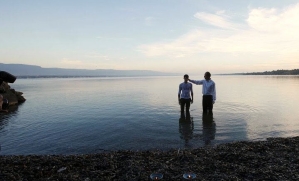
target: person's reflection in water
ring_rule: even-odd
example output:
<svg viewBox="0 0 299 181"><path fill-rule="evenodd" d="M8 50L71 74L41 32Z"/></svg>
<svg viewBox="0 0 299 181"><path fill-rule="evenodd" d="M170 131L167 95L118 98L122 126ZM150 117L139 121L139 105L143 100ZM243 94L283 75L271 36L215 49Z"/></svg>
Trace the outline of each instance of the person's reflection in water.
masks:
<svg viewBox="0 0 299 181"><path fill-rule="evenodd" d="M203 140L205 143L205 145L207 145L211 143L212 142L210 141L215 139L216 129L216 125L213 119L213 114L203 114L202 118L203 132Z"/></svg>
<svg viewBox="0 0 299 181"><path fill-rule="evenodd" d="M190 147L189 142L193 137L194 124L193 121L192 117L189 119L184 119L180 118L179 121L179 126L180 138L185 140L185 145L186 147Z"/></svg>

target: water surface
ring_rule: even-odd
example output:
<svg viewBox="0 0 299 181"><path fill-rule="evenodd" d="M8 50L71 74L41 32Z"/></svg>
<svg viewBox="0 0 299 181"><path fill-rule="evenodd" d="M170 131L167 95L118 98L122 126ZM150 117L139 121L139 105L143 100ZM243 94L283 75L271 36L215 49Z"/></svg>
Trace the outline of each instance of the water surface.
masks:
<svg viewBox="0 0 299 181"><path fill-rule="evenodd" d="M201 103L201 85L194 85L194 102L191 106L192 122L179 121L180 111L177 99L178 86L183 81L182 77L146 77L124 78L62 78L40 79L18 79L11 87L24 93L26 101L9 114L0 114L0 143L1 147L0 154L4 155L13 154L74 154L97 153L106 150L133 149L131 150L193 148L214 146L218 144L236 141L251 140L264 140L269 137L286 137L299 135L299 116L297 115L299 103L299 76L211 76L216 83L217 100L214 106L214 117L203 117ZM191 76L192 79L201 79L202 76Z"/></svg>

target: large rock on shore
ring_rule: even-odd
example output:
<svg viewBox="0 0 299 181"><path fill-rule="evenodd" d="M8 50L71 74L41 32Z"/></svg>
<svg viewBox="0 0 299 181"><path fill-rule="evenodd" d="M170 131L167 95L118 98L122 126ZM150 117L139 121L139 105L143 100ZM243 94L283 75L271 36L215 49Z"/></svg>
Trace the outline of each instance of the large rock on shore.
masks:
<svg viewBox="0 0 299 181"><path fill-rule="evenodd" d="M11 88L7 82L3 82L0 86L0 93L4 98L8 99L9 103L9 105L17 105L17 104L25 102L27 100L21 95L24 93L17 91L16 92L13 88L12 90Z"/></svg>

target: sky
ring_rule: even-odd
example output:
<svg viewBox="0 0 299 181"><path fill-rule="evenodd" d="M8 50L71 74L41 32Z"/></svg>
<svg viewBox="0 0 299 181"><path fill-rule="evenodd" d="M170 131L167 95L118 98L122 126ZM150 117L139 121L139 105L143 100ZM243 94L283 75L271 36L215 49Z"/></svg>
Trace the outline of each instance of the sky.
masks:
<svg viewBox="0 0 299 181"><path fill-rule="evenodd" d="M299 0L185 0L64 0L53 0L49 1L33 0L0 0L0 63L37 65L46 68L91 69L146 70L180 73L199 73L207 71L214 73L232 73L268 71L282 69L299 69Z"/></svg>

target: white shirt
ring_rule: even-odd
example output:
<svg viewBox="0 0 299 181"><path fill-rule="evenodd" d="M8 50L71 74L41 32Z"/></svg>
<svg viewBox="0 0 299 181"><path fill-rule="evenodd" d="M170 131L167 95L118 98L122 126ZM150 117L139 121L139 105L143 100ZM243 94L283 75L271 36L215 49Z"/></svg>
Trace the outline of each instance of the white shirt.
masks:
<svg viewBox="0 0 299 181"><path fill-rule="evenodd" d="M194 81L196 80L191 80L189 81L198 85L203 85L202 88L202 94L205 95L212 95L213 97L213 101L217 100L216 99L216 89L215 82L210 79L211 80L207 80L203 79L205 80Z"/></svg>
<svg viewBox="0 0 299 181"><path fill-rule="evenodd" d="M187 82L187 83L184 82L179 85L179 90L178 94L180 95L180 98L187 99L191 98L190 95L191 92L193 92L192 88L192 84Z"/></svg>

